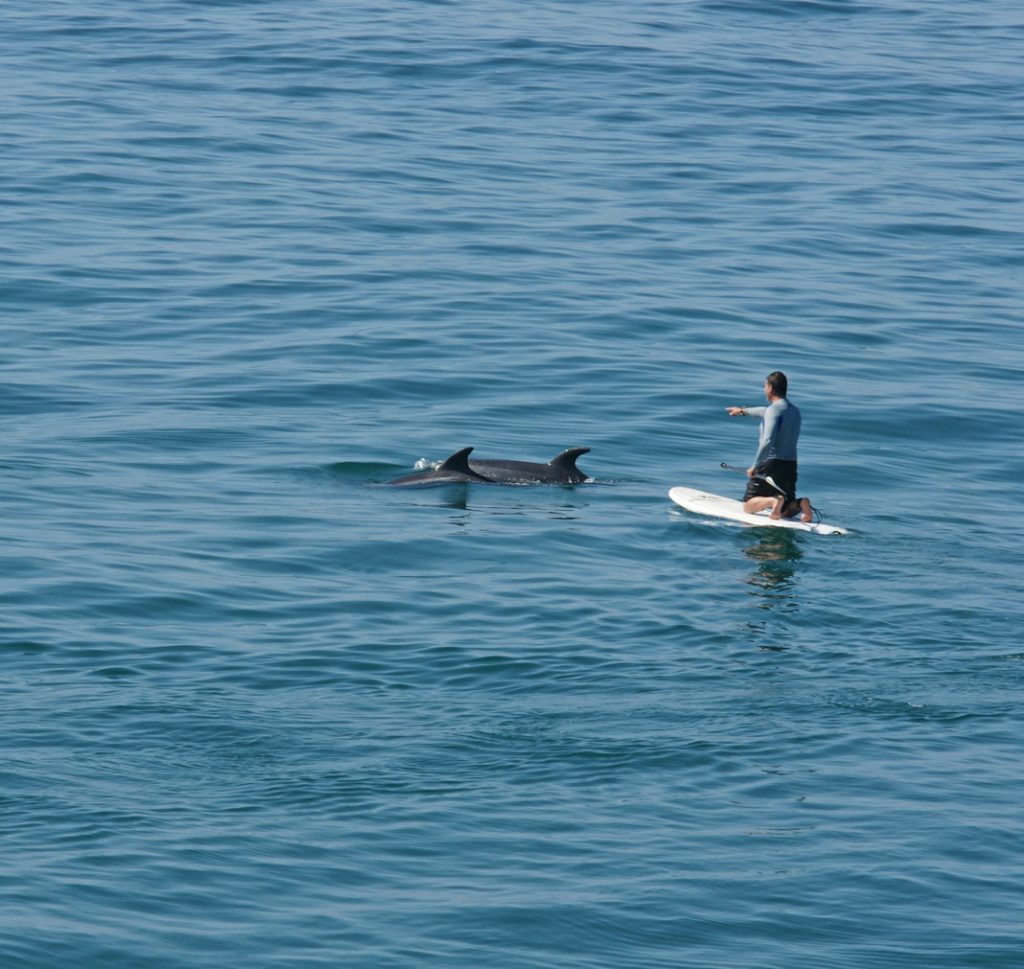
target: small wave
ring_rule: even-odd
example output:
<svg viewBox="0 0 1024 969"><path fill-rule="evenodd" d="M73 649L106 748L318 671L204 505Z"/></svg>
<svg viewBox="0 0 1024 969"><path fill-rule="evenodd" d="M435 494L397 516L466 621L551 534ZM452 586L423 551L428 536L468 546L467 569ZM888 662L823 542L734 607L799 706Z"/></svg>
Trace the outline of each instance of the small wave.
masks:
<svg viewBox="0 0 1024 969"><path fill-rule="evenodd" d="M779 18L802 18L810 16L832 14L851 16L869 13L876 9L870 5L850 0L776 0L766 3L755 0L706 0L701 5L702 9L712 12L739 12Z"/></svg>
<svg viewBox="0 0 1024 969"><path fill-rule="evenodd" d="M320 469L336 477L354 481L374 481L385 476L394 476L405 470L405 466L382 462L362 461L339 461L324 466ZM417 470L421 469L417 465Z"/></svg>

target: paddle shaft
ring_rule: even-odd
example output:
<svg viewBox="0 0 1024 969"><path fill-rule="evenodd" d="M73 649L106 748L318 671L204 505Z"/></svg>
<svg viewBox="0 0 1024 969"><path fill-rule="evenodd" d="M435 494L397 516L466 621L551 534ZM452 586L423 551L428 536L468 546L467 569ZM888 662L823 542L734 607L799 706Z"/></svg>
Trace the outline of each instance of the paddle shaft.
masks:
<svg viewBox="0 0 1024 969"><path fill-rule="evenodd" d="M781 494L785 496L785 491L777 485L771 477L755 474L750 476L751 478L764 481ZM741 473L746 474L747 469L731 465L725 462L721 462L720 466L724 469Z"/></svg>

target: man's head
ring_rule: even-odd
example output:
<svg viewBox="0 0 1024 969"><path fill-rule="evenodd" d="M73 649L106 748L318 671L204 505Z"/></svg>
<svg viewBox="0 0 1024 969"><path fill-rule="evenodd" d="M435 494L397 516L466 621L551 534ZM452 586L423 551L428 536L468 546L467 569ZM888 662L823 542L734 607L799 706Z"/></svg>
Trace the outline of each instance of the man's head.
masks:
<svg viewBox="0 0 1024 969"><path fill-rule="evenodd" d="M783 398L787 397L788 386L788 382L785 374L780 371L775 371L768 375L765 382L765 390L766 396L772 397Z"/></svg>

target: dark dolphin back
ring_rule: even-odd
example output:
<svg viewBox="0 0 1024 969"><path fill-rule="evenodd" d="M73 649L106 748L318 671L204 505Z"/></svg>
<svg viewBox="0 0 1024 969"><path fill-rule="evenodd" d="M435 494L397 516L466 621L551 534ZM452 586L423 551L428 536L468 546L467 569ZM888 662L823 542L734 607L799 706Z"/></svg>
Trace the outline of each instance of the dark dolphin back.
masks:
<svg viewBox="0 0 1024 969"><path fill-rule="evenodd" d="M388 483L394 485L412 485L456 483L470 481L486 481L490 480L471 468L467 458L474 448L468 447L454 453L435 469L431 469L417 472L394 479Z"/></svg>
<svg viewBox="0 0 1024 969"><path fill-rule="evenodd" d="M454 472L464 474L469 477L476 478L481 477L469 467L468 455L473 451L473 447L467 447L451 455L437 468L437 472Z"/></svg>
<svg viewBox="0 0 1024 969"><path fill-rule="evenodd" d="M557 469L567 477L572 483L578 483L586 480L586 474L576 467L576 461L581 455L589 453L591 449L587 447L575 447L566 449L549 462L552 467Z"/></svg>
<svg viewBox="0 0 1024 969"><path fill-rule="evenodd" d="M566 450L547 463L507 460L473 460L469 462L471 470L494 483L513 484L577 484L587 480L587 475L575 466L576 458L581 454L589 452L590 448L572 448Z"/></svg>
<svg viewBox="0 0 1024 969"><path fill-rule="evenodd" d="M500 484L536 484L545 483L578 484L587 480L587 475L575 466L578 456L590 452L590 448L578 447L565 450L548 463L500 460L490 460L470 461L469 457L474 448L468 447L454 453L435 469L421 471L392 480L389 484L401 485L412 484L438 484L473 481Z"/></svg>

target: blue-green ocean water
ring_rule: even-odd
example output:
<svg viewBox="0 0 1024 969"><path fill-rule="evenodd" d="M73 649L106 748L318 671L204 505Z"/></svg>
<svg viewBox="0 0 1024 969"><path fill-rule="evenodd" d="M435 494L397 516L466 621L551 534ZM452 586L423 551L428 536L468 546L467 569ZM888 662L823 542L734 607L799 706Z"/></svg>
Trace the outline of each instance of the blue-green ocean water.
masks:
<svg viewBox="0 0 1024 969"><path fill-rule="evenodd" d="M1013 495L1022 476L1024 11L1015 0L635 0L244 2L14 0L0 8L2 410L0 568L0 963L5 967L729 967L1019 967L1024 964L1022 533ZM758 403L764 374L780 367L804 413L800 489L851 536L829 539L716 524L673 508L665 494L676 483L737 495L744 482L718 467L752 458L757 422L727 419L725 405ZM388 489L379 482L472 444L478 456L544 460L577 443L594 482L579 487Z"/></svg>

